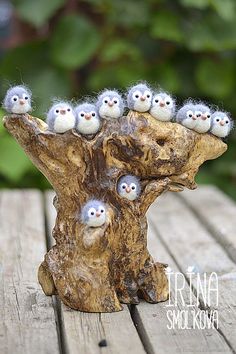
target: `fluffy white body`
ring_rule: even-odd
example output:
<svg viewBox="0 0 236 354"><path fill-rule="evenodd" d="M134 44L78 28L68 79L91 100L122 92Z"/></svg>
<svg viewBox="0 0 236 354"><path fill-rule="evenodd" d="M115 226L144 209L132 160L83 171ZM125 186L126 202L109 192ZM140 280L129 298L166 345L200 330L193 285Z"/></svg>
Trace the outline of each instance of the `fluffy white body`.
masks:
<svg viewBox="0 0 236 354"><path fill-rule="evenodd" d="M11 88L8 90L4 99L3 105L6 110L11 113L20 114L24 114L30 111L31 109L31 95L32 97L31 91L24 86L19 85Z"/></svg>
<svg viewBox="0 0 236 354"><path fill-rule="evenodd" d="M169 121L173 118L175 111L175 103L172 97L164 92L161 92L154 95L152 101L150 112L151 115L158 120L163 121Z"/></svg>
<svg viewBox="0 0 236 354"><path fill-rule="evenodd" d="M75 128L76 122L76 118L75 114L71 105L65 102L60 102L55 104L54 104L49 111L47 115L47 122L51 130L57 133L64 133L69 130Z"/></svg>
<svg viewBox="0 0 236 354"><path fill-rule="evenodd" d="M199 104L195 105L195 115L197 118L196 125L194 126L194 130L199 133L204 133L208 132L211 126L211 112L209 107L203 104Z"/></svg>
<svg viewBox="0 0 236 354"><path fill-rule="evenodd" d="M127 199L131 201L133 201L139 197L140 193L141 190L139 181L136 177L131 175L121 177L118 183L118 187L117 189L120 196Z"/></svg>
<svg viewBox="0 0 236 354"><path fill-rule="evenodd" d="M92 200L85 204L85 205L82 210L81 217L83 223L90 227L99 227L103 225L106 221L106 210L105 205L100 201L96 200Z"/></svg>
<svg viewBox="0 0 236 354"><path fill-rule="evenodd" d="M95 134L99 131L100 127L100 121L96 106L92 104L87 103L83 103L83 104L77 106L75 109L76 114L77 118L77 130L82 134L88 135L91 134Z"/></svg>
<svg viewBox="0 0 236 354"><path fill-rule="evenodd" d="M212 116L212 121L211 130L210 128L211 133L218 137L223 138L224 138L229 135L231 128L232 130L233 124L233 123L227 114L228 113L222 112L215 112Z"/></svg>
<svg viewBox="0 0 236 354"><path fill-rule="evenodd" d="M152 93L149 87L145 84L139 84L130 88L127 95L127 104L128 108L139 112L146 112L150 110L152 99Z"/></svg>
<svg viewBox="0 0 236 354"><path fill-rule="evenodd" d="M105 90L98 96L96 106L100 117L107 120L113 119L117 119L123 115L124 109L124 104L122 96L120 95L118 91L114 90Z"/></svg>
<svg viewBox="0 0 236 354"><path fill-rule="evenodd" d="M176 115L176 121L186 127L190 129L194 129L194 126L195 128L197 122L197 118L195 114L195 108L193 104L191 103L187 103L181 108L179 110Z"/></svg>

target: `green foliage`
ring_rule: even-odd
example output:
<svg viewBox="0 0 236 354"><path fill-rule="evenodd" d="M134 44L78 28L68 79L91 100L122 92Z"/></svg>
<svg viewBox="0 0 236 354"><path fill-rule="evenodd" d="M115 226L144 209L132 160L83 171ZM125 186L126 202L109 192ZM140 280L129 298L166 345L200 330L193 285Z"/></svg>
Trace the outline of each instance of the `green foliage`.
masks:
<svg viewBox="0 0 236 354"><path fill-rule="evenodd" d="M0 92L1 100L8 85L24 82L32 89L34 100L34 114L42 118L54 97L80 99L83 95L92 94L106 87L117 87L123 89L138 80L147 80L155 86L160 86L176 95L180 103L189 96L197 97L225 109L235 115L236 111L236 100L234 99L236 66L236 4L235 0L148 0L144 1L130 0L79 0L72 2L61 0L13 0L18 19L24 24L24 34L30 33L21 43L5 52L0 61ZM48 184L39 172L35 169L0 123L0 187L34 187L47 188ZM228 142L230 150L219 159L208 163L202 168L198 177L199 182L215 183L236 198L236 165L235 161L236 137L233 133Z"/></svg>

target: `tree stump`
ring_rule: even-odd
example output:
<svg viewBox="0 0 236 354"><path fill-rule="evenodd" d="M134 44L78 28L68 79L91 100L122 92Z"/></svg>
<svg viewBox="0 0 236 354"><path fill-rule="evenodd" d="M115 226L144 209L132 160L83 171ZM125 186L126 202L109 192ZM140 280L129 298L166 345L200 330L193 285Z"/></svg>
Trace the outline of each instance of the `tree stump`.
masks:
<svg viewBox="0 0 236 354"><path fill-rule="evenodd" d="M216 158L226 151L227 145L219 139L209 134L199 134L176 123L158 121L148 114L130 111L127 115L118 120L104 121L101 131L95 136L83 137L74 130L61 134L55 134L49 131L47 125L42 121L29 115L11 115L4 118L5 126L23 148L32 161L50 182L56 193L54 204L57 211L56 223L53 232L56 243L47 253L38 273L39 281L46 295L58 294L61 300L71 308L82 311L95 312L109 312L122 310L121 303L137 304L140 297L151 303L168 300L168 284L164 264L154 262L147 249L147 222L145 214L154 200L165 191L181 191L185 187L192 189L196 188L194 178L200 166L204 161ZM108 217L105 224L98 228L90 228L82 224L80 218L81 207L92 198L104 200L108 209ZM140 197L133 202L120 197L116 191L117 182L122 175L133 174L140 178L142 189Z"/></svg>

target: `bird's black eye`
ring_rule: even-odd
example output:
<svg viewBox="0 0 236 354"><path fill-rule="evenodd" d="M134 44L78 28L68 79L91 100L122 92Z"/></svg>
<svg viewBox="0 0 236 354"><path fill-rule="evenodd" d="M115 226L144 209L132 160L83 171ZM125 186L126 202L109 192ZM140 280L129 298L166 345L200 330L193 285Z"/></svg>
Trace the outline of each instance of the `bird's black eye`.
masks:
<svg viewBox="0 0 236 354"><path fill-rule="evenodd" d="M147 98L150 98L150 96L151 95L147 94Z"/></svg>
<svg viewBox="0 0 236 354"><path fill-rule="evenodd" d="M124 185L123 184L122 189L125 189L127 187Z"/></svg>
<svg viewBox="0 0 236 354"><path fill-rule="evenodd" d="M116 100L114 100L114 103L117 104L119 102Z"/></svg>
<svg viewBox="0 0 236 354"><path fill-rule="evenodd" d="M197 114L197 117L201 117L201 114Z"/></svg>
<svg viewBox="0 0 236 354"><path fill-rule="evenodd" d="M100 213L104 213L104 209L99 210L102 212Z"/></svg>
<svg viewBox="0 0 236 354"><path fill-rule="evenodd" d="M169 105L170 103L170 101L167 101L166 104Z"/></svg>
<svg viewBox="0 0 236 354"><path fill-rule="evenodd" d="M158 103L160 101L157 99L155 99L155 102Z"/></svg>
<svg viewBox="0 0 236 354"><path fill-rule="evenodd" d="M227 124L230 122L227 120L226 123Z"/></svg>
<svg viewBox="0 0 236 354"><path fill-rule="evenodd" d="M218 122L221 120L218 118L215 120Z"/></svg>
<svg viewBox="0 0 236 354"><path fill-rule="evenodd" d="M16 96L15 98L13 98L14 101L18 101L17 100Z"/></svg>
<svg viewBox="0 0 236 354"><path fill-rule="evenodd" d="M137 98L139 98L139 95L137 94L134 96Z"/></svg>
<svg viewBox="0 0 236 354"><path fill-rule="evenodd" d="M135 190L135 186L131 186L133 187L130 189Z"/></svg>
<svg viewBox="0 0 236 354"><path fill-rule="evenodd" d="M59 113L59 110L57 108L56 113Z"/></svg>
<svg viewBox="0 0 236 354"><path fill-rule="evenodd" d="M191 114L189 114L190 119L193 115Z"/></svg>
<svg viewBox="0 0 236 354"><path fill-rule="evenodd" d="M25 96L25 100L28 100L28 96Z"/></svg>
<svg viewBox="0 0 236 354"><path fill-rule="evenodd" d="M104 104L105 102L107 105L108 101L109 100L104 100Z"/></svg>
<svg viewBox="0 0 236 354"><path fill-rule="evenodd" d="M207 118L210 118L210 114L209 115L208 113Z"/></svg>
<svg viewBox="0 0 236 354"><path fill-rule="evenodd" d="M92 113L92 115L94 118L96 114L94 113Z"/></svg>
<svg viewBox="0 0 236 354"><path fill-rule="evenodd" d="M79 114L82 116L80 117L84 117L85 114L83 113Z"/></svg>
<svg viewBox="0 0 236 354"><path fill-rule="evenodd" d="M91 211L91 215L94 215L96 213L92 212Z"/></svg>
<svg viewBox="0 0 236 354"><path fill-rule="evenodd" d="M69 112L72 110L69 108L66 110Z"/></svg>

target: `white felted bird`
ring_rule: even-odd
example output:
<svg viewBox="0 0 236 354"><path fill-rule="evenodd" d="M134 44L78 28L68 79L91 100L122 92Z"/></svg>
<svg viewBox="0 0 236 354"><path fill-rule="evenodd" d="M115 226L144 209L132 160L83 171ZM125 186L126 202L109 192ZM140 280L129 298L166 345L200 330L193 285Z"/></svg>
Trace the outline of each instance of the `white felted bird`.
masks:
<svg viewBox="0 0 236 354"><path fill-rule="evenodd" d="M107 120L112 119L116 119L120 118L123 114L124 110L124 102L122 97L117 90L104 90L98 97L97 99L96 106L100 117Z"/></svg>
<svg viewBox="0 0 236 354"><path fill-rule="evenodd" d="M179 109L176 115L176 121L186 127L190 129L193 129L195 126L197 122L197 118L195 114L195 106L193 103L189 102L185 104L184 105L184 106Z"/></svg>
<svg viewBox="0 0 236 354"><path fill-rule="evenodd" d="M151 107L150 112L151 115L158 120L163 121L170 121L173 117L175 113L175 102L174 100L168 93L159 91L161 92L156 93L153 95Z"/></svg>
<svg viewBox="0 0 236 354"><path fill-rule="evenodd" d="M3 106L7 112L11 113L20 114L24 114L28 112L32 109L31 104L31 100L32 94L30 90L24 86L23 85L19 85L11 88L8 90L4 99Z"/></svg>
<svg viewBox="0 0 236 354"><path fill-rule="evenodd" d="M57 133L63 133L71 129L75 128L76 124L76 116L72 106L69 103L65 102L56 102L50 109L47 114L47 123L50 130Z"/></svg>
<svg viewBox="0 0 236 354"><path fill-rule="evenodd" d="M216 136L222 138L224 138L229 135L230 132L233 127L233 121L230 117L228 113L220 111L217 111L213 113L211 119L211 125L210 132Z"/></svg>
<svg viewBox="0 0 236 354"><path fill-rule="evenodd" d="M195 105L195 116L197 117L197 121L196 124L193 129L197 132L200 133L204 133L208 132L211 126L211 112L209 107L202 103L200 103Z"/></svg>
<svg viewBox="0 0 236 354"><path fill-rule="evenodd" d="M141 190L140 184L138 178L134 176L130 175L126 175L126 176L121 177L118 182L117 190L119 195L131 201L133 201L139 197Z"/></svg>
<svg viewBox="0 0 236 354"><path fill-rule="evenodd" d="M99 131L101 124L98 112L96 106L93 104L88 103L84 103L77 106L76 105L75 111L77 119L77 125L76 127L78 131L82 134L88 135L91 134L95 134Z"/></svg>
<svg viewBox="0 0 236 354"><path fill-rule="evenodd" d="M88 202L87 202L82 209L81 214L81 219L82 223L90 227L99 227L103 225L106 221L106 208L102 201L96 200L92 200Z"/></svg>
<svg viewBox="0 0 236 354"><path fill-rule="evenodd" d="M128 91L127 98L127 107L130 109L140 112L146 112L150 110L152 99L152 92L150 88L145 84L137 84L129 89Z"/></svg>

